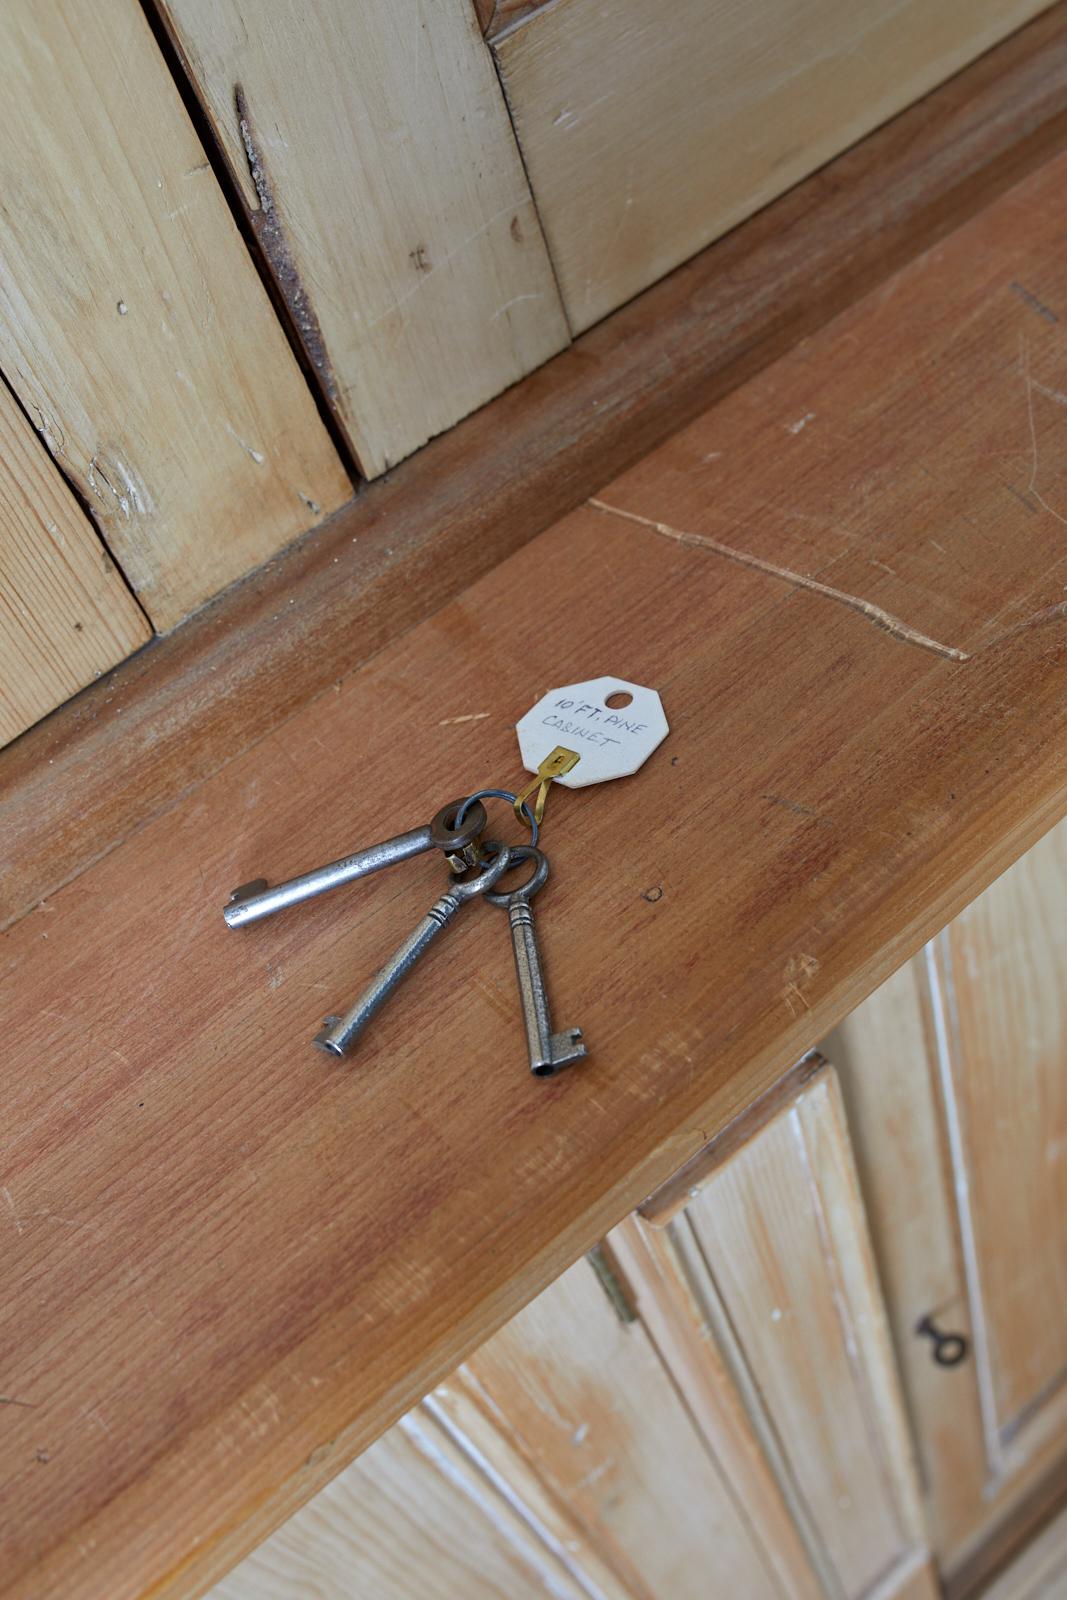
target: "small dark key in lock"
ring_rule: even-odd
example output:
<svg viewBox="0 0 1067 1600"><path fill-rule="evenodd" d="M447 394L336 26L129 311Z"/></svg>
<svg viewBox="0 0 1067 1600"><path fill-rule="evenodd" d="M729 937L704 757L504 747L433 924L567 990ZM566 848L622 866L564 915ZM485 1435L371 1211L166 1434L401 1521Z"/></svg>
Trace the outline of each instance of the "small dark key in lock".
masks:
<svg viewBox="0 0 1067 1600"><path fill-rule="evenodd" d="M968 1352L968 1342L964 1334L944 1333L938 1328L928 1313L917 1324L915 1330L916 1334L930 1339L933 1344L933 1357L936 1363L945 1367L954 1367L964 1360Z"/></svg>

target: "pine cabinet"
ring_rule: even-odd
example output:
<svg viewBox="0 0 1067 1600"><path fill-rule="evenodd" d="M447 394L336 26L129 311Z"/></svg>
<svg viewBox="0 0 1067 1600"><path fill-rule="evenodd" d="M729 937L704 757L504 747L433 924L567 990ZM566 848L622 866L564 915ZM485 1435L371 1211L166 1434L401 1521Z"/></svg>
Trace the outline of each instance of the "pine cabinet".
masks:
<svg viewBox="0 0 1067 1600"><path fill-rule="evenodd" d="M1061 975L1067 967L1067 823L1053 830L860 1007L755 1110L722 1134L478 1351L213 1590L214 1600L363 1600L595 1595L606 1600L771 1600L929 1600L1067 1450L1067 1012ZM1026 1576L1060 1570L1061 1544L1049 1535L1005 1594L1055 1593Z"/></svg>

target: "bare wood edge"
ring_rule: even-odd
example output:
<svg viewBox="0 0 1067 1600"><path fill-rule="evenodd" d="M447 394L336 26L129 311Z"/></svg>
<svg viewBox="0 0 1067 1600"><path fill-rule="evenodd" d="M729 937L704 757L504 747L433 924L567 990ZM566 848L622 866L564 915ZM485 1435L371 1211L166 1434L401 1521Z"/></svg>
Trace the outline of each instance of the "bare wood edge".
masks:
<svg viewBox="0 0 1067 1600"><path fill-rule="evenodd" d="M0 803L4 807L6 855L0 926L7 926L312 699L569 511L679 428L1067 144L1067 0L1058 5L577 340L570 348L366 489L331 519L0 751Z"/></svg>
<svg viewBox="0 0 1067 1600"><path fill-rule="evenodd" d="M816 1049L805 1054L772 1083L768 1089L718 1132L665 1183L639 1205L637 1212L643 1221L656 1228L665 1228L716 1170L793 1101L801 1090L829 1066L827 1059Z"/></svg>

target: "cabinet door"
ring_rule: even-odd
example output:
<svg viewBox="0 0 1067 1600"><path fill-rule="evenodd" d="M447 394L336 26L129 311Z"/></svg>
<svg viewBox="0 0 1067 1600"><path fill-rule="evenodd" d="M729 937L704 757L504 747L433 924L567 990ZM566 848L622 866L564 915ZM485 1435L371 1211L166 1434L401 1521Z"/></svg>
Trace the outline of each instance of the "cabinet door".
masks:
<svg viewBox="0 0 1067 1600"><path fill-rule="evenodd" d="M710 1147L661 1198L654 1198L614 1237L650 1321L666 1296L676 1301L675 1322L684 1317L704 1350L714 1345L731 1376L801 1534L825 1595L837 1597L911 1597L938 1593L930 1569L908 1434L838 1087L833 1072L823 1066L750 1138L733 1150L728 1140ZM660 1331L693 1414L702 1415L700 1358L687 1356L669 1330Z"/></svg>
<svg viewBox="0 0 1067 1600"><path fill-rule="evenodd" d="M913 961L855 1012L825 1046L842 1072L893 1328L925 1471L933 1531L942 1560L951 1569L1067 1448L1067 915L1067 824L1059 825L983 894ZM967 1344L958 1366L938 1365L935 1334L960 1334Z"/></svg>
<svg viewBox="0 0 1067 1600"><path fill-rule="evenodd" d="M729 1156L720 1143L684 1170L680 1203L677 1183L614 1231L596 1261L579 1261L216 1588L213 1600L428 1600L545 1594L615 1600L932 1600L937 1591L928 1562L902 1414L835 1080L822 1065L802 1078Z"/></svg>
<svg viewBox="0 0 1067 1600"><path fill-rule="evenodd" d="M696 1428L642 1321L623 1320L588 1261L580 1261L215 1588L212 1600L498 1600L540 1595L573 1600L819 1600L820 1593L781 1497L748 1427L710 1443ZM729 1382L712 1363L712 1381Z"/></svg>
<svg viewBox="0 0 1067 1600"><path fill-rule="evenodd" d="M424 1408L418 1407L364 1453L211 1591L211 1600L460 1600L545 1600L589 1600L588 1591L569 1573L566 1552L551 1549L524 1515Z"/></svg>

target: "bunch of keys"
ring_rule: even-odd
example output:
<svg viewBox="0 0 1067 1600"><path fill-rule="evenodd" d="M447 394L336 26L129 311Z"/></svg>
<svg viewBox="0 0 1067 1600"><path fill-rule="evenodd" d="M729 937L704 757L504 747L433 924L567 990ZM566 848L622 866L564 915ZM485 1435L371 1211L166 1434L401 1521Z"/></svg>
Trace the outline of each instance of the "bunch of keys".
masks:
<svg viewBox="0 0 1067 1600"><path fill-rule="evenodd" d="M531 903L548 878L549 862L537 845L548 792L557 780L576 787L635 771L668 732L658 694L612 677L549 692L517 726L524 764L537 775L522 793L488 788L442 807L429 823L353 853L273 887L262 877L234 889L222 913L229 927L242 927L433 848L444 853L453 881L345 1014L328 1016L313 1043L338 1058L346 1055L377 1011L465 903L480 897L508 912L531 1073L543 1079L588 1056L580 1029L553 1030ZM483 801L494 796L507 800L530 829L531 843L511 846L483 837L488 820ZM495 887L507 871L531 862L531 875L519 888L505 892ZM644 718L632 712L625 718L605 702L624 696L628 706L640 696ZM579 750L552 741L552 732L564 731ZM535 787L539 791L532 807L527 802Z"/></svg>

